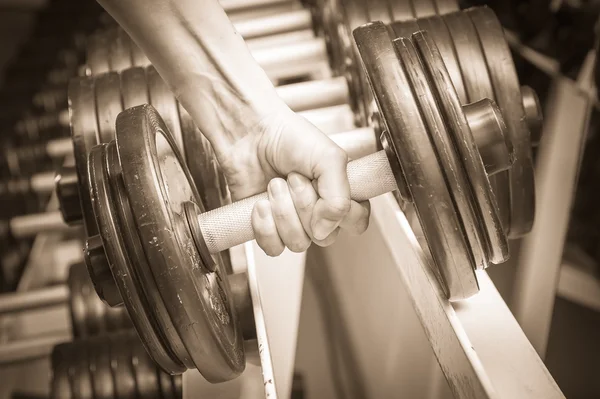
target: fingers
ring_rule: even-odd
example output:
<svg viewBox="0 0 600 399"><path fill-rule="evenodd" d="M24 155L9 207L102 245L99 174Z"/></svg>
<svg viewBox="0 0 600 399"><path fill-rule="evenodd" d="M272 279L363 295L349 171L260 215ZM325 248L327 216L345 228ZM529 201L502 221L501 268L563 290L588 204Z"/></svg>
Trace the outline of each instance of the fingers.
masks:
<svg viewBox="0 0 600 399"><path fill-rule="evenodd" d="M279 236L271 210L271 206L268 200L264 200L256 203L252 213L252 227L254 231L256 241L266 254L270 256L277 256L281 254L285 248L283 243Z"/></svg>
<svg viewBox="0 0 600 399"><path fill-rule="evenodd" d="M287 247L293 252L304 252L309 246L311 241L306 233L295 206L290 190L286 181L280 178L276 178L271 180L268 186L268 193L274 221L280 238L286 247Z"/></svg>
<svg viewBox="0 0 600 399"><path fill-rule="evenodd" d="M317 182L317 189L320 197L315 204L311 221L311 226L313 237L317 240L323 240L329 236L339 225L351 208L350 189L346 169L348 158L346 153L337 146L333 145L327 147L323 154L319 154L318 160L313 170L315 178Z"/></svg>
<svg viewBox="0 0 600 399"><path fill-rule="evenodd" d="M369 202L358 203L351 200L349 212L330 233L322 239L315 238L312 232L311 222L314 215L314 210L319 198L312 183L308 178L296 173L291 173L286 181L280 178L272 179L268 186L269 201L262 201L256 204L252 216L252 224L257 242L262 249L270 256L279 256L286 246L293 252L304 252L310 245L311 241L322 247L331 245L336 239L341 229L347 230L351 234L362 234L368 227L370 211Z"/></svg>

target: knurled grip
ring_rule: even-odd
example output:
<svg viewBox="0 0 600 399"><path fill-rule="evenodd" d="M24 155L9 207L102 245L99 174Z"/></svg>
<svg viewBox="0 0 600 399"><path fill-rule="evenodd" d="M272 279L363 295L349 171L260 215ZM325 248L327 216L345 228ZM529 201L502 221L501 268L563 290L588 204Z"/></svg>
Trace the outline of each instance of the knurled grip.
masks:
<svg viewBox="0 0 600 399"><path fill-rule="evenodd" d="M268 194L265 192L199 215L198 220L203 237L210 253L217 253L254 239L254 234L251 222L251 215L255 204L259 201L268 199ZM396 181L391 169L387 156L383 150L378 152L348 163L347 171L351 192L351 198L355 201L363 201L397 189Z"/></svg>

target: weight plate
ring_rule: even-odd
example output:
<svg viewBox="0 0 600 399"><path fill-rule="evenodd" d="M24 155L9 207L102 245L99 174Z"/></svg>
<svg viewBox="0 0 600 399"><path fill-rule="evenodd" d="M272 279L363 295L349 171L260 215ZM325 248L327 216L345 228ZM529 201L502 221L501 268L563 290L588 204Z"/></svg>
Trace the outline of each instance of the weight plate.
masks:
<svg viewBox="0 0 600 399"><path fill-rule="evenodd" d="M518 78L509 48L504 38L504 31L493 11L486 7L477 7L466 11L477 31L487 63L495 94L495 99L503 115L507 115L506 122L508 130L508 137L514 149L514 162L509 171L510 185L510 223L509 236L515 238L519 237L531 231L533 225L535 210L535 199L534 176L530 134L526 121Z"/></svg>
<svg viewBox="0 0 600 399"><path fill-rule="evenodd" d="M164 368L176 372L182 372L185 368L177 361L172 359L168 346L156 332L156 321L148 317L153 314L145 301L139 294L141 290L138 276L130 265L127 249L122 239L122 230L118 225L118 216L108 182L108 173L104 168L106 145L94 147L90 154L90 191L94 198L94 211L96 215L105 252L111 266L111 270L133 324L146 348L154 360Z"/></svg>
<svg viewBox="0 0 600 399"><path fill-rule="evenodd" d="M152 276L152 272L145 257L142 245L139 241L139 237L136 233L137 228L131 212L129 199L125 193L115 141L108 144L105 157L113 200L115 207L123 241L128 254L129 265L120 266L121 270L133 270L136 274L136 279L143 295L144 300L155 323L155 328L158 328L158 335L164 339L168 346L169 353L173 353L182 364L190 368L193 364L184 346L176 332L156 284Z"/></svg>
<svg viewBox="0 0 600 399"><path fill-rule="evenodd" d="M94 84L93 79L87 78L73 78L70 82L68 87L69 107L71 127L71 135L73 142L74 155L78 181L78 188L85 230L88 237L97 234L97 228L92 208L89 190L89 183L87 169L87 156L93 146L97 144L98 137L95 113L95 107Z"/></svg>
<svg viewBox="0 0 600 399"><path fill-rule="evenodd" d="M111 367L111 352L110 343L104 336L89 340L90 349L89 351L90 357L89 361L90 365L90 370L92 378L94 391L94 399L111 399L115 398L114 382Z"/></svg>
<svg viewBox="0 0 600 399"><path fill-rule="evenodd" d="M245 362L240 328L220 256L216 255L217 268L215 272L205 272L188 224L184 204L192 201L203 211L203 207L190 176L173 139L155 109L146 105L123 111L117 120L117 139L123 179L136 225L147 259L152 259L150 266L159 291L179 335L193 360L194 364L207 380L213 382L225 381L235 377L243 371Z"/></svg>
<svg viewBox="0 0 600 399"><path fill-rule="evenodd" d="M393 21L404 21L414 19L415 15L411 0L388 0L390 3Z"/></svg>
<svg viewBox="0 0 600 399"><path fill-rule="evenodd" d="M435 2L434 0L411 0L413 10L416 18L421 18L436 15L437 13Z"/></svg>
<svg viewBox="0 0 600 399"><path fill-rule="evenodd" d="M483 228L483 233L485 252L483 256L484 263L477 263L478 269L487 266L487 262L501 263L507 260L509 255L507 238L503 231L494 195L479 151L461 106L460 100L451 89L452 83L449 73L444 67L443 61L432 40L428 38L426 32L418 32L413 39L430 79L432 89L451 136L463 162L475 200L478 215L475 228ZM465 226L467 221L463 219Z"/></svg>
<svg viewBox="0 0 600 399"><path fill-rule="evenodd" d="M93 390L91 378L88 361L88 352L87 343L84 341L80 341L72 343L73 347L72 355L73 357L70 363L70 371L72 378L71 382L73 391L73 397L79 399L93 399Z"/></svg>
<svg viewBox="0 0 600 399"><path fill-rule="evenodd" d="M75 265L78 267L83 266L82 272L78 272L79 284L85 309L85 332L78 337L88 337L97 335L103 331L103 326L102 326L104 317L102 309L97 306L97 302L101 303L94 289L91 285L86 284L87 270L84 265Z"/></svg>
<svg viewBox="0 0 600 399"><path fill-rule="evenodd" d="M424 67L427 62L436 63L437 59L431 56L422 63L414 45L403 45L396 40L395 46L403 64L425 127L427 131L437 154L438 161L446 178L446 183L453 199L453 206L456 210L462 226L460 233L465 234L470 248L470 267L483 269L488 264L483 247L483 238L473 202L473 192L461 160L461 155L457 153L452 133L458 133L446 127L441 112L436 103L447 98L434 97L432 91L435 87L429 80L425 68L429 68L439 74L444 73L444 65L442 61L438 63ZM452 85L449 80L445 88L440 87L441 90L452 91ZM451 119L462 117L466 126L466 118L462 115L450 115ZM427 36L421 33L420 37L426 37L430 45L435 46ZM460 106L454 113L462 114ZM439 82L441 87L445 82ZM448 121L449 127L452 121ZM440 108L445 106L441 103Z"/></svg>
<svg viewBox="0 0 600 399"><path fill-rule="evenodd" d="M114 28L109 30L108 34L110 39L108 42L109 44L109 56L111 71L120 72L133 66L132 53L130 46L130 39L123 29L118 28Z"/></svg>
<svg viewBox="0 0 600 399"><path fill-rule="evenodd" d="M51 354L51 363L52 375L50 391L50 398L55 399L69 399L73 398L70 381L69 373L68 360L67 358L69 354L65 353L67 344L59 344L54 347Z"/></svg>
<svg viewBox="0 0 600 399"><path fill-rule="evenodd" d="M368 22L368 12L366 3L362 0L341 0L342 8L345 18L345 22L348 32L349 46L345 47L346 55L346 71L345 75L350 83L354 86L349 88L350 96L355 102L351 103L355 116L355 124L359 126L365 126L371 113L373 98L362 69L359 56L352 35L352 31L356 28Z"/></svg>
<svg viewBox="0 0 600 399"><path fill-rule="evenodd" d="M121 99L121 87L119 74L116 71L101 75L95 78L96 114L97 119L99 136L99 141L103 143L107 143L115 138L115 124L116 116L122 111L123 107Z"/></svg>
<svg viewBox="0 0 600 399"><path fill-rule="evenodd" d="M171 133L177 144L179 151L183 151L184 147L179 117L177 101L175 97L157 71L153 66L146 67L146 74L149 91L150 103L159 113Z"/></svg>
<svg viewBox="0 0 600 399"><path fill-rule="evenodd" d="M487 66L475 28L467 14L463 12L447 14L443 18L450 33L457 55L465 86L468 102L473 103L484 98L495 99L494 90L489 75ZM489 177L495 196L503 229L507 231L510 224L510 196L508 187L507 174L500 173ZM512 145L507 148L512 149Z"/></svg>
<svg viewBox="0 0 600 399"><path fill-rule="evenodd" d="M210 142L205 137L196 126L188 112L179 104L179 112L183 142L183 147L187 165L194 182L206 209L214 209L223 205L223 201L220 184L221 180L218 174L221 173L216 164L216 158Z"/></svg>
<svg viewBox="0 0 600 399"><path fill-rule="evenodd" d="M172 376L159 369L156 370L159 382L160 388L160 392L163 399L176 399L175 393L173 387L173 383Z"/></svg>
<svg viewBox="0 0 600 399"><path fill-rule="evenodd" d="M157 368L155 364L146 352L144 348L134 335L130 339L130 343L132 350L132 365L134 372L135 380L137 389L138 399L156 399L160 393L159 382L157 376Z"/></svg>
<svg viewBox="0 0 600 399"><path fill-rule="evenodd" d="M110 335L111 355L111 367L114 384L115 396L121 399L136 399L136 388L134 374L131 359L132 356L131 345L127 337L121 334Z"/></svg>
<svg viewBox="0 0 600 399"><path fill-rule="evenodd" d="M322 0L319 5L322 11L322 19L321 24L323 28L323 36L325 41L329 62L334 75L344 76L346 61L346 54L345 52L346 46L350 44L350 39L346 28L343 22L343 15L340 0ZM351 97L349 101L354 101Z"/></svg>
<svg viewBox="0 0 600 399"><path fill-rule="evenodd" d="M174 398L177 399L182 399L183 396L182 391L183 393L182 384L182 376L176 375L172 376L171 377L174 394Z"/></svg>
<svg viewBox="0 0 600 399"><path fill-rule="evenodd" d="M86 334L85 311L80 274L82 270L74 265L69 268L69 272L67 282L69 289L70 296L69 297L69 307L71 319L73 336L76 337L84 336Z"/></svg>
<svg viewBox="0 0 600 399"><path fill-rule="evenodd" d="M478 284L472 264L471 253L465 240L457 214L435 151L432 145L404 69L421 67L419 65L403 64L398 57L384 24L374 23L355 31L355 36L382 118L388 128L387 141L392 148L403 170L422 227L434 260L442 276L447 295L450 300L466 299L479 291ZM406 59L406 54L413 45L410 39L400 38L396 50Z"/></svg>
<svg viewBox="0 0 600 399"><path fill-rule="evenodd" d="M395 0L362 0L366 2L367 6L368 18L367 16L368 21L380 21L387 24L392 22L392 12L390 2Z"/></svg>
<svg viewBox="0 0 600 399"><path fill-rule="evenodd" d="M442 57L445 66L452 80L452 83L457 93L461 104L467 104L468 100L458 61L454 49L451 37L447 27L443 19L437 15L432 17L417 19L420 30L424 30L428 32L430 36L434 41L437 48Z"/></svg>
<svg viewBox="0 0 600 399"><path fill-rule="evenodd" d="M130 38L130 44L132 53L132 57L133 65L137 67L146 67L150 65L151 64L149 60L145 54L137 44Z"/></svg>
<svg viewBox="0 0 600 399"><path fill-rule="evenodd" d="M123 102L123 110L135 106L149 103L150 101L148 93L148 88L145 69L140 67L136 67L125 70L121 74L121 91Z"/></svg>
<svg viewBox="0 0 600 399"><path fill-rule="evenodd" d="M111 71L110 70L108 48L105 36L98 32L91 35L88 39L86 48L87 48L86 60L87 60L88 75L97 75Z"/></svg>
<svg viewBox="0 0 600 399"><path fill-rule="evenodd" d="M438 16L439 15L443 15L451 13L460 11L460 7L457 0L434 0L437 11Z"/></svg>

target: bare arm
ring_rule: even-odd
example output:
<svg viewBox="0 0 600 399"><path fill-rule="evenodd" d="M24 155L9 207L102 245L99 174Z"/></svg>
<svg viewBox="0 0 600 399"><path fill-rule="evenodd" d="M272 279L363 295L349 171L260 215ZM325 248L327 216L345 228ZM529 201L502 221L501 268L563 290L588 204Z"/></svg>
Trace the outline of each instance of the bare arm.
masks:
<svg viewBox="0 0 600 399"><path fill-rule="evenodd" d="M279 98L268 77L251 55L242 37L237 33L217 0L97 0L127 32L145 53L218 153L226 150L234 142L240 139L266 115L287 107Z"/></svg>

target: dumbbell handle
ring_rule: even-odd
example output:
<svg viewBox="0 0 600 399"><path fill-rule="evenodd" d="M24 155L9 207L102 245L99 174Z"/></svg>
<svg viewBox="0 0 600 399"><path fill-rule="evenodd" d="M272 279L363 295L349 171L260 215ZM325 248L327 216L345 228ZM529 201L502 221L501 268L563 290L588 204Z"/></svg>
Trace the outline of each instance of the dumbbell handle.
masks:
<svg viewBox="0 0 600 399"><path fill-rule="evenodd" d="M67 302L69 298L69 288L65 285L58 285L50 287L22 293L22 292L4 294L0 295L0 315L10 313L19 312L46 307L50 307L63 304Z"/></svg>
<svg viewBox="0 0 600 399"><path fill-rule="evenodd" d="M68 342L72 340L71 334L65 334L59 334L15 341L10 342L0 345L0 365L5 365L19 363L43 358L49 356L55 346L64 342Z"/></svg>
<svg viewBox="0 0 600 399"><path fill-rule="evenodd" d="M70 228L64 221L60 211L51 211L53 212L48 212L18 216L11 218L8 222L8 229L10 234L15 238L22 238L31 237L44 232L55 232L68 231Z"/></svg>
<svg viewBox="0 0 600 399"><path fill-rule="evenodd" d="M199 215L198 220L199 226L210 253L217 253L254 239L254 234L251 223L251 215L255 204L259 201L268 199L268 194L265 192ZM356 201L363 201L397 189L397 184L385 151L380 151L348 163L347 170L351 192L351 198Z"/></svg>

